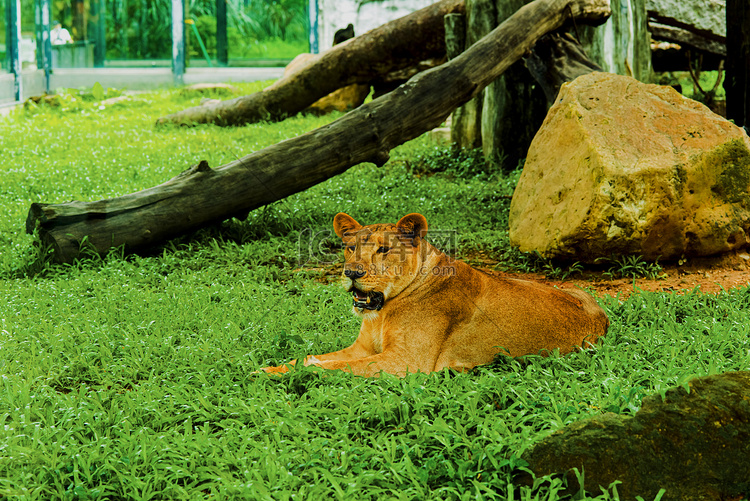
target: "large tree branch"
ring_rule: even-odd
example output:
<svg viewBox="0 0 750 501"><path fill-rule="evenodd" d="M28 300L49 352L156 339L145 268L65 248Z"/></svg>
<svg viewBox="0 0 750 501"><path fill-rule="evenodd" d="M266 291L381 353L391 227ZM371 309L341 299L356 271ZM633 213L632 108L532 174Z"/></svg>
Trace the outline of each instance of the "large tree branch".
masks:
<svg viewBox="0 0 750 501"><path fill-rule="evenodd" d="M442 0L436 3L337 45L323 53L300 70L290 73L263 91L226 101L190 108L158 119L157 124L171 123L185 125L196 123L214 123L220 125L238 125L266 120L278 120L300 112L319 99L342 87L356 83L367 83L377 78L415 65L425 60L445 57L444 15L464 11L464 0Z"/></svg>
<svg viewBox="0 0 750 501"><path fill-rule="evenodd" d="M91 202L75 202L60 204L32 204L27 221L27 231L31 232L38 228L40 237L53 246L57 260L67 262L76 258L83 238L100 253L124 245L128 251L155 244L262 206L303 190L343 172L361 162L372 162L380 166L387 161L391 149L441 124L455 108L468 101L532 48L535 42L545 34L559 28L567 19L574 17L580 22L601 23L610 13L608 0L537 0L525 6L485 37L450 62L420 74L392 92L349 113L328 125L253 153L239 160L214 169L203 162L159 186L113 199Z"/></svg>

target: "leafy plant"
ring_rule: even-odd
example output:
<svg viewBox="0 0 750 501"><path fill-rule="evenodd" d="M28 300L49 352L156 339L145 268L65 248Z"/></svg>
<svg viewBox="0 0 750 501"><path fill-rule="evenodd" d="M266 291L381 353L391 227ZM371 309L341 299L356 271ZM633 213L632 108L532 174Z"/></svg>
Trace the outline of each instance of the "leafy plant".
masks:
<svg viewBox="0 0 750 501"><path fill-rule="evenodd" d="M424 153L419 155L412 161L406 162L415 174L419 175L432 174L439 172L447 172L461 177L465 177L473 175L488 174L488 170L491 166L485 160L481 149L475 149L471 150L465 149L456 150L448 148L435 147Z"/></svg>
<svg viewBox="0 0 750 501"><path fill-rule="evenodd" d="M663 269L658 262L658 258L653 262L646 262L640 255L625 255L625 256L605 258L597 258L596 263L609 263L609 268L603 272L604 276L611 278L642 278L657 279L663 277Z"/></svg>

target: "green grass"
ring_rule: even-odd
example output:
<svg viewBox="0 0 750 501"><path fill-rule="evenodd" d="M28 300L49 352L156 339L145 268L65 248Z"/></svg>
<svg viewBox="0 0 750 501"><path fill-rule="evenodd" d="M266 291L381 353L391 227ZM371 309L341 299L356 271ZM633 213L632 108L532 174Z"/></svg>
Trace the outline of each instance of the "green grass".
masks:
<svg viewBox="0 0 750 501"><path fill-rule="evenodd" d="M441 373L367 379L305 367L279 379L253 373L259 368L307 353L325 353L351 344L360 326L350 312L350 298L335 285L319 282L320 269L339 252L329 224L335 212L346 211L364 223L393 220L410 211L425 213L435 233L460 255L487 254L514 267L539 266L507 245L507 210L518 173L487 172L472 151L455 158L423 137L399 148L387 166L361 165L314 188L251 213L246 221L234 220L191 234L141 256L90 256L70 266L56 265L46 260L23 230L29 203L109 198L160 184L203 158L215 166L328 122L331 118L297 117L278 123L223 129L213 126L153 129L157 116L199 103L200 96L183 96L178 91L135 96L130 103L101 108L91 96L67 95L62 108L37 108L0 121L0 148L4 164L0 185L0 449L0 500L153 499L565 499L558 479L532 488L512 485L522 452L549 433L575 421L607 411L632 415L645 395L660 392L696 376L750 368L750 289L735 290L717 295L648 293L634 294L627 299L599 298L613 324L598 349L563 357L504 360L466 374ZM615 262L623 270L648 267L639 260ZM261 86L244 85L246 93Z"/></svg>

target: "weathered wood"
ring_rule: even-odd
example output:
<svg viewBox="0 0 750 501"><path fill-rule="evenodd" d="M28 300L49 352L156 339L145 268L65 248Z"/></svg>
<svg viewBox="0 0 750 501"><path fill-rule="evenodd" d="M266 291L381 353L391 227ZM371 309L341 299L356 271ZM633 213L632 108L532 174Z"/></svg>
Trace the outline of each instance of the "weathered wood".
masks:
<svg viewBox="0 0 750 501"><path fill-rule="evenodd" d="M450 141L458 148L466 148L473 149L481 146L480 125L481 116L478 115L477 100L475 99L453 111L451 119L450 134ZM450 14L445 16L446 44L446 55L449 61L462 53L468 45L467 36L467 16L463 14ZM471 5L472 0L467 0L467 5Z"/></svg>
<svg viewBox="0 0 750 501"><path fill-rule="evenodd" d="M267 89L247 96L191 108L159 118L157 124L171 123L185 125L196 123L212 123L220 125L239 125L267 120L278 120L298 113L319 99L343 87L357 83L368 83L383 75L414 66L421 61L445 57L444 15L464 11L464 0L442 0L434 4L334 46L301 70L285 76Z"/></svg>
<svg viewBox="0 0 750 501"><path fill-rule="evenodd" d="M593 29L585 26L576 28L575 35L590 58L607 72L633 77L642 82L650 81L651 75L651 60L650 35L648 31L648 17L646 11L647 0L611 0L611 7L613 14L602 28Z"/></svg>
<svg viewBox="0 0 750 501"><path fill-rule="evenodd" d="M205 161L161 185L117 198L92 202L73 202L61 204L32 203L26 223L27 232L38 231L43 242L52 245L57 260L67 262L75 259L83 242L100 253L123 245L127 252L152 245L249 211L305 189L343 172L360 162L386 163L391 149L441 124L455 108L469 100L529 51L535 42L547 32L557 29L572 16L580 22L600 22L610 13L608 0L536 0L521 9L491 33L462 54L444 65L422 73L383 98L372 101L326 126L255 152L236 161L211 170Z"/></svg>
<svg viewBox="0 0 750 501"><path fill-rule="evenodd" d="M727 50L725 41L717 41L687 30L654 22L649 22L648 27L654 40L671 42L686 46L723 57L727 57Z"/></svg>
<svg viewBox="0 0 750 501"><path fill-rule="evenodd" d="M727 118L734 120L736 125L750 127L750 6L746 0L727 0L726 6L727 26L727 48L726 81L725 85L727 106Z"/></svg>
<svg viewBox="0 0 750 501"><path fill-rule="evenodd" d="M446 15L444 18L446 45L446 56L448 60L455 58L464 51L466 43L466 14L452 13Z"/></svg>
<svg viewBox="0 0 750 501"><path fill-rule="evenodd" d="M475 149L482 146L482 107L484 99L484 89L477 96L455 110L452 118L451 133L451 140L457 148ZM489 33L497 26L495 5L494 0L466 0L466 22L465 50Z"/></svg>
<svg viewBox="0 0 750 501"><path fill-rule="evenodd" d="M579 76L595 71L603 71L600 67L588 58L581 45L570 34L550 33L542 38L534 47L530 56L525 59L526 67L543 89L550 105L554 102L563 83L572 81Z"/></svg>
<svg viewBox="0 0 750 501"><path fill-rule="evenodd" d="M521 60L510 66L504 74L485 89L481 120L482 150L487 160L508 170L515 169L526 155L532 140L544 120L548 110L547 103L544 94ZM496 8L496 25L504 21L530 0L495 0Z"/></svg>
<svg viewBox="0 0 750 501"><path fill-rule="evenodd" d="M727 27L726 20L727 13L725 0L646 0L645 4L646 12L650 23L656 23L686 30L699 36L725 44Z"/></svg>

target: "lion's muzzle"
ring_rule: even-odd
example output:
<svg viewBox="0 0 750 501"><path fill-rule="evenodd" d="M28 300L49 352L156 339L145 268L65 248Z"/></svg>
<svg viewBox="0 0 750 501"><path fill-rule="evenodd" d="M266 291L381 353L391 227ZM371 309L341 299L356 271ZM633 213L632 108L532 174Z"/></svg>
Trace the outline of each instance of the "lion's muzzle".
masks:
<svg viewBox="0 0 750 501"><path fill-rule="evenodd" d="M351 280L357 279L363 277L366 273L366 272L360 269L345 269L344 271L344 275L348 278L353 279Z"/></svg>

